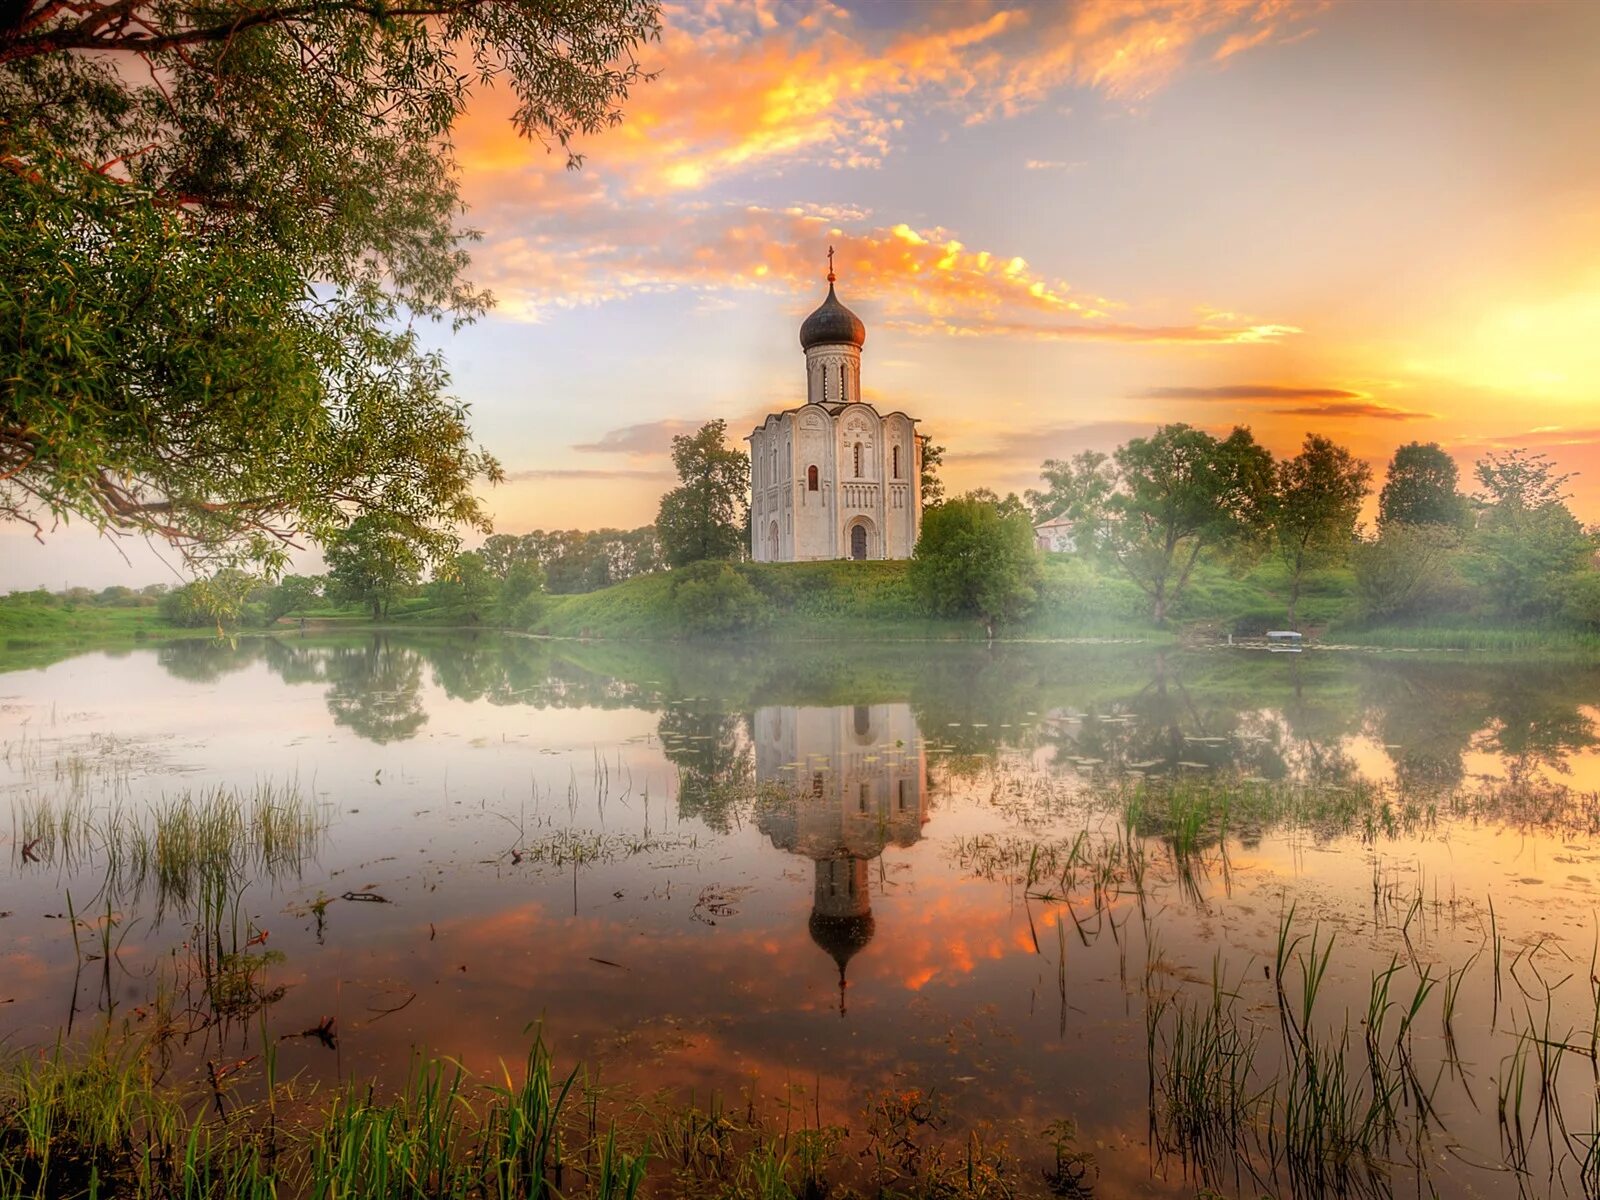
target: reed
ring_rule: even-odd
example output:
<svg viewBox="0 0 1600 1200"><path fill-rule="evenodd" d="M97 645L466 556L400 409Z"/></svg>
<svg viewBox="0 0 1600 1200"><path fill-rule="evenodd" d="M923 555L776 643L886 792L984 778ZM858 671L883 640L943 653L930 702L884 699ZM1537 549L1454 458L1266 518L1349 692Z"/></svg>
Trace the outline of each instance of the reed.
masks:
<svg viewBox="0 0 1600 1200"><path fill-rule="evenodd" d="M105 807L91 805L76 792L52 799L28 798L12 808L17 847L30 846L30 858L15 865L77 873L98 872L102 878L99 897L125 908L153 895L156 922L171 908L190 914L210 890L254 880L278 884L297 879L320 848L328 827L327 813L294 786L264 781L247 790L219 787L164 797L143 806L122 800Z"/></svg>

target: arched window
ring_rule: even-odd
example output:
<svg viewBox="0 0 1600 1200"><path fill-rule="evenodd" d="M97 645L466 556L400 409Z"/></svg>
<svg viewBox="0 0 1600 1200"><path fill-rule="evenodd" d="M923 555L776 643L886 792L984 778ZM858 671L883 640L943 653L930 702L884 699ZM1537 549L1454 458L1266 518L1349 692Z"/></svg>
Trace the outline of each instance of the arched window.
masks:
<svg viewBox="0 0 1600 1200"><path fill-rule="evenodd" d="M846 379L846 365L841 362L839 371L840 400L845 401L849 400L848 389Z"/></svg>
<svg viewBox="0 0 1600 1200"><path fill-rule="evenodd" d="M897 445L892 448L892 461L893 479L900 479L900 447Z"/></svg>
<svg viewBox="0 0 1600 1200"><path fill-rule="evenodd" d="M862 443L856 442L853 447L854 463L854 476L860 478L862 474Z"/></svg>
<svg viewBox="0 0 1600 1200"><path fill-rule="evenodd" d="M807 490L813 492L819 491L819 474L817 466L813 465L808 467L807 476Z"/></svg>
<svg viewBox="0 0 1600 1200"><path fill-rule="evenodd" d="M859 737L866 737L870 732L870 707L865 705L855 705L853 713L853 724L855 734Z"/></svg>

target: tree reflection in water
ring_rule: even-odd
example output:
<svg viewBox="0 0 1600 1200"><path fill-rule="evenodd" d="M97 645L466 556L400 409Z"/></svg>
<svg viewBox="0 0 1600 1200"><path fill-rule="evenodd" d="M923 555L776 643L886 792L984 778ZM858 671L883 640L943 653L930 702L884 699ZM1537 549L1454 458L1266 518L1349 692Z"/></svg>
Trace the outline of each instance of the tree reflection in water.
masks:
<svg viewBox="0 0 1600 1200"><path fill-rule="evenodd" d="M1347 780L1359 769L1351 747L1362 738L1383 750L1402 786L1449 789L1466 781L1472 755L1483 755L1515 779L1564 771L1570 754L1600 745L1594 710L1600 695L1600 670L1563 664L1497 663L1403 655L1316 654L1277 657L1243 652L1064 646L924 647L912 655L893 645L721 648L615 643L589 645L493 635L420 630L401 633L184 640L156 647L156 659L174 678L213 684L260 661L290 684L324 683L334 721L381 744L415 736L427 723L426 678L450 698L540 708L603 707L658 711L665 754L680 770L684 812L724 829L738 791L749 783L749 713L764 707L903 703L956 762L979 762L1004 748L1052 748L1057 762L1167 774L1188 764L1273 779Z"/></svg>
<svg viewBox="0 0 1600 1200"><path fill-rule="evenodd" d="M362 738L381 744L412 738L426 723L429 718L421 698L424 657L417 649L393 643L387 634L374 633L365 645L336 647L326 658L324 669L329 685L326 702L335 723L348 727Z"/></svg>

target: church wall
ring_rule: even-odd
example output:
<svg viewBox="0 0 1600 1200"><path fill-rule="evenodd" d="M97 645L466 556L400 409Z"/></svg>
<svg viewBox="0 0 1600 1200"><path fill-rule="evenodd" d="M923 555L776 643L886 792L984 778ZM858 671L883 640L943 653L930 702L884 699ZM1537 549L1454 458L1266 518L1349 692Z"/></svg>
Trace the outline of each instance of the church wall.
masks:
<svg viewBox="0 0 1600 1200"><path fill-rule="evenodd" d="M751 719L758 781L782 784L793 791L797 800L791 812L786 806L763 818L761 826L783 849L818 856L844 851L863 859L875 858L889 844L907 847L919 840L925 815L926 771L921 739L909 704L821 707L772 706L758 709Z"/></svg>
<svg viewBox="0 0 1600 1200"><path fill-rule="evenodd" d="M793 557L796 562L836 557L832 533L836 503L834 492L835 469L831 416L821 407L807 406L794 415L795 431L795 534ZM817 469L818 491L809 490L808 472L813 465Z"/></svg>
<svg viewBox="0 0 1600 1200"><path fill-rule="evenodd" d="M794 458L791 417L786 414L772 417L751 434L750 441L751 469L751 554L756 562L792 560L795 533L794 524L794 498L791 477Z"/></svg>
<svg viewBox="0 0 1600 1200"><path fill-rule="evenodd" d="M848 529L863 522L867 528L866 558L879 559L884 557L884 528L882 462L883 431L881 419L870 406L859 404L845 409L835 417L835 448L840 470L837 488L839 503L836 523L840 529L839 557L851 557Z"/></svg>
<svg viewBox="0 0 1600 1200"><path fill-rule="evenodd" d="M914 424L902 414L892 414L883 420L885 496L885 554L891 558L909 558L915 546L920 524L920 464ZM898 449L898 478L895 469L895 453Z"/></svg>

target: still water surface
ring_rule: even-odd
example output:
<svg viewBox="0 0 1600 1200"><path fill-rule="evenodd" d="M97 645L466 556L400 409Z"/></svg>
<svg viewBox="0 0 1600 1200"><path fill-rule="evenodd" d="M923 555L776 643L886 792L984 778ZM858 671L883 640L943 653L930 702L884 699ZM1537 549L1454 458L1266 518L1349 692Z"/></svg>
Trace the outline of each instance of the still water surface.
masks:
<svg viewBox="0 0 1600 1200"><path fill-rule="evenodd" d="M634 1092L799 1102L815 1118L855 1128L877 1096L920 1091L955 1138L974 1130L1037 1158L1043 1128L1069 1118L1098 1160L1100 1195L1260 1194L1267 1185L1179 1154L1159 1078L1172 1047L1162 996L1204 1006L1218 977L1245 1026L1274 1031L1253 1049L1263 1089L1284 1062L1274 967L1283 916L1293 905L1300 960L1333 937L1318 1020L1360 1042L1374 975L1397 963L1396 994L1434 980L1408 1054L1432 1115L1390 1147L1374 1191L1455 1196L1539 1195L1594 1187L1594 976L1600 668L1410 655L1159 651L1141 646L828 645L755 653L441 634L180 642L0 675L0 787L11 811L0 878L0 1035L15 1048L168 1022L174 1075L250 1056L264 1035L279 1042L279 1076L400 1079L416 1050L484 1068L521 1058L536 1023L558 1055ZM30 844L43 812L135 813L186 791L295 787L316 809L319 831L300 852L253 872L233 914L263 961L238 1020L188 1021L164 990L192 928L157 885L111 888L92 841ZM1141 780L1215 780L1336 797L1381 784L1380 817L1351 822L1242 816L1193 855L1180 854L1170 830L1128 826L1127 794ZM1565 1050L1541 1119L1536 1026ZM1526 1078L1522 1138L1499 1115L1518 1070ZM1138 888L1116 854L1136 844L1145 856ZM111 913L113 954L90 947ZM336 1037L300 1036L330 1019Z"/></svg>

